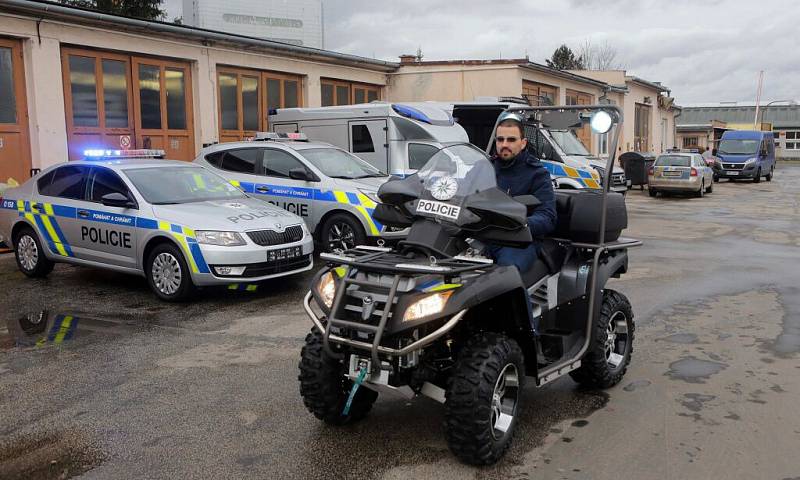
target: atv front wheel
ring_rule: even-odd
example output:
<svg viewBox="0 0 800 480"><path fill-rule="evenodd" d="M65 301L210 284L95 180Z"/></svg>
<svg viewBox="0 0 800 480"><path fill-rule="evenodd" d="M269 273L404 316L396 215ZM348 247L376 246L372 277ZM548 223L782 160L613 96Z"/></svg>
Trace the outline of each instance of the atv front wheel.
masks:
<svg viewBox="0 0 800 480"><path fill-rule="evenodd" d="M608 388L620 382L628 367L633 349L634 329L633 313L629 300L619 292L606 289L603 293L603 298L599 318L594 326L592 341L586 354L582 360L581 367L569 373L573 379L582 385L594 388Z"/></svg>
<svg viewBox="0 0 800 480"><path fill-rule="evenodd" d="M445 411L445 431L449 448L462 462L475 465L489 465L501 458L510 445L520 408L520 402L525 372L523 353L515 341L501 334L493 333L480 333L471 338L462 351L456 364L446 392Z"/></svg>
<svg viewBox="0 0 800 480"><path fill-rule="evenodd" d="M355 422L365 417L378 397L378 393L363 386L359 387L347 415L342 414L353 384L346 376L346 369L343 362L332 357L326 352L323 346L322 334L315 330L306 336L305 345L301 350L300 373L298 378L300 382L300 393L307 409L319 419L334 425L342 425Z"/></svg>

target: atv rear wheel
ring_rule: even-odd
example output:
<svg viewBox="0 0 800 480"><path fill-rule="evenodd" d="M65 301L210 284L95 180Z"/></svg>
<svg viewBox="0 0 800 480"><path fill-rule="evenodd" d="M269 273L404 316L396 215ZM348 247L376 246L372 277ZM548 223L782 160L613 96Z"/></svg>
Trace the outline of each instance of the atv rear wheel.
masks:
<svg viewBox="0 0 800 480"><path fill-rule="evenodd" d="M475 465L489 465L501 458L510 445L520 410L521 393L525 376L525 369L523 353L515 341L501 334L493 333L480 333L470 339L462 351L456 364L445 395L445 431L449 448L462 462Z"/></svg>
<svg viewBox="0 0 800 480"><path fill-rule="evenodd" d="M594 327L592 343L582 361L581 367L570 373L572 379L582 385L594 388L608 388L619 383L624 375L630 362L632 352L635 326L633 319L632 308L628 299L619 292L606 289L603 293L603 298L599 318Z"/></svg>
<svg viewBox="0 0 800 480"><path fill-rule="evenodd" d="M343 362L330 356L324 349L323 344L322 334L315 330L306 336L305 345L301 350L300 373L298 378L300 382L300 393L307 409L319 419L334 425L342 425L355 422L365 417L378 397L378 393L363 386L359 387L351 405L348 415L342 414L353 384L346 376L346 369Z"/></svg>

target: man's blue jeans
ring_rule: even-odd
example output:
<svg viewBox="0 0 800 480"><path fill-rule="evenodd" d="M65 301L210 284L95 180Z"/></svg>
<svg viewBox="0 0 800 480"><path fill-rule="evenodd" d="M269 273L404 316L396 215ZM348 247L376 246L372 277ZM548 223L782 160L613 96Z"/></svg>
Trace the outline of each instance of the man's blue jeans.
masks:
<svg viewBox="0 0 800 480"><path fill-rule="evenodd" d="M516 266L521 275L534 267L538 259L538 255L539 245L533 243L525 248L521 248L490 246L488 250L489 255L494 259L496 264L502 266ZM532 304L529 296L526 291L526 304L531 325L536 335L538 335L538 326L533 316Z"/></svg>

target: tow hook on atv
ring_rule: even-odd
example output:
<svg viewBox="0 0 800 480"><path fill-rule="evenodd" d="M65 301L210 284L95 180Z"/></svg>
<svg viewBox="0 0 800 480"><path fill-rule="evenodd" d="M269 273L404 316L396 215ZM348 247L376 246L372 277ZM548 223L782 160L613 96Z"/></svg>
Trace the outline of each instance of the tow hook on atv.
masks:
<svg viewBox="0 0 800 480"><path fill-rule="evenodd" d="M367 374L368 370L367 365L362 364L360 368L359 374L353 385L343 410L342 412L342 416L348 416L352 403L357 391L363 382Z"/></svg>

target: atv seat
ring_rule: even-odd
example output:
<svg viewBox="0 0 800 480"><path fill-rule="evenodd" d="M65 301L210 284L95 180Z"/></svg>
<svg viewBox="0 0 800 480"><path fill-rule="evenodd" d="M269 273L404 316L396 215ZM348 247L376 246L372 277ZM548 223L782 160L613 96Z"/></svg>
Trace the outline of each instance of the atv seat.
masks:
<svg viewBox="0 0 800 480"><path fill-rule="evenodd" d="M544 239L540 248L537 261L531 269L522 274L522 278L525 286L529 287L549 275L552 275L560 271L566 255L566 249L556 241L551 239Z"/></svg>

